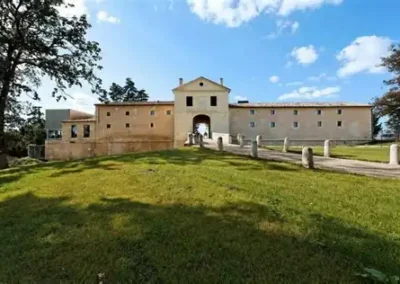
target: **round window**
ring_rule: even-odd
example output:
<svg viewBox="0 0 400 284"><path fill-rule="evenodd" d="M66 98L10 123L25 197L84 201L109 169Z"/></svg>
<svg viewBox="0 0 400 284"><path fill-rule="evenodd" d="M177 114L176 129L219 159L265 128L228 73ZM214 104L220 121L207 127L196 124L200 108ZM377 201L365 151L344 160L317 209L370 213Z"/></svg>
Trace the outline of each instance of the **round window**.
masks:
<svg viewBox="0 0 400 284"><path fill-rule="evenodd" d="M201 82L198 84L202 87L204 84L205 83Z"/></svg>

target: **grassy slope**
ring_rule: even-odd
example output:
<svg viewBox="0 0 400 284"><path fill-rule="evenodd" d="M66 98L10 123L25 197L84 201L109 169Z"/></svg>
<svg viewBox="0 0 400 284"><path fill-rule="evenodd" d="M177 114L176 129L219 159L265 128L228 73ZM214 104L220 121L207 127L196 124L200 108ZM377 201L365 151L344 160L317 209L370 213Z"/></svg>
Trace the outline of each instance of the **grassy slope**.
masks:
<svg viewBox="0 0 400 284"><path fill-rule="evenodd" d="M296 282L357 282L354 272L360 272L363 266L376 268L389 273L400 275L400 199L399 182L316 170L310 171L288 164L267 162L203 150L189 149L89 160L82 162L56 163L0 173L0 282L88 282L96 280L96 274L104 272L110 283L125 282L166 282L170 283L223 282Z"/></svg>

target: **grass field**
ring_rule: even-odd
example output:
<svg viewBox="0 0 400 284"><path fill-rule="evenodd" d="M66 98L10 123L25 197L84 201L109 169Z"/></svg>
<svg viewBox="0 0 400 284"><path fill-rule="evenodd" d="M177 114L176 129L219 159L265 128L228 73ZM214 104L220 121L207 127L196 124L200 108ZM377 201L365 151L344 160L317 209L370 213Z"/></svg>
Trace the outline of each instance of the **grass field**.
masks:
<svg viewBox="0 0 400 284"><path fill-rule="evenodd" d="M372 146L338 146L332 147L331 152L331 156L335 158L351 159L367 161L380 162L389 162L389 154L390 152L389 145L374 145ZM323 146L312 146L314 155L323 156ZM291 146L289 152L297 153L301 153L303 147L299 146ZM267 149L282 151L282 146L266 146Z"/></svg>
<svg viewBox="0 0 400 284"><path fill-rule="evenodd" d="M0 172L0 283L95 283L97 274L104 273L108 283L214 283L219 282L278 283L345 283L361 281L354 275L365 267L372 267L390 274L400 275L400 199L399 182L317 170L311 171L289 164L261 161L208 150L187 149L145 154L135 154L76 162L47 164Z"/></svg>

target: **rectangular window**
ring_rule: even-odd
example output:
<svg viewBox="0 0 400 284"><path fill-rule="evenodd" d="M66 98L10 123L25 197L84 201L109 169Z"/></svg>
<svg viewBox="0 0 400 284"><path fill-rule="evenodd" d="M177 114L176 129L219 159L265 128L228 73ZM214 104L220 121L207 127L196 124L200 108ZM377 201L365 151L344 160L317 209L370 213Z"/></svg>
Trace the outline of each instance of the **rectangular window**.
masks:
<svg viewBox="0 0 400 284"><path fill-rule="evenodd" d="M107 116L110 116L111 115L110 112L107 112Z"/></svg>
<svg viewBox="0 0 400 284"><path fill-rule="evenodd" d="M293 113L294 115L298 115L298 110L294 110Z"/></svg>
<svg viewBox="0 0 400 284"><path fill-rule="evenodd" d="M255 114L255 110L253 109L250 110L250 115L254 115Z"/></svg>
<svg viewBox="0 0 400 284"><path fill-rule="evenodd" d="M71 125L71 138L77 138L78 134L78 126L76 125Z"/></svg>
<svg viewBox="0 0 400 284"><path fill-rule="evenodd" d="M253 128L255 127L255 122L250 122L250 127Z"/></svg>
<svg viewBox="0 0 400 284"><path fill-rule="evenodd" d="M338 109L337 112L338 115L341 115L342 113L342 109Z"/></svg>
<svg viewBox="0 0 400 284"><path fill-rule="evenodd" d="M126 128L129 128L130 126L129 122L128 124L127 122L125 125Z"/></svg>
<svg viewBox="0 0 400 284"><path fill-rule="evenodd" d="M318 127L322 127L322 121L318 121L317 123Z"/></svg>
<svg viewBox="0 0 400 284"><path fill-rule="evenodd" d="M109 124L107 124L107 129L111 128L111 125Z"/></svg>
<svg viewBox="0 0 400 284"><path fill-rule="evenodd" d="M190 107L193 106L193 97L191 96L187 96L186 99L186 106Z"/></svg>
<svg viewBox="0 0 400 284"><path fill-rule="evenodd" d="M275 128L276 124L275 122L270 122L270 128Z"/></svg>
<svg viewBox="0 0 400 284"><path fill-rule="evenodd" d="M125 114L127 115L125 116L127 116L131 115L130 114L129 110L128 112L127 110Z"/></svg>
<svg viewBox="0 0 400 284"><path fill-rule="evenodd" d="M153 110L151 110L150 113L151 116L154 116L155 115L155 111Z"/></svg>
<svg viewBox="0 0 400 284"><path fill-rule="evenodd" d="M210 99L210 105L213 106L217 106L217 97L215 96L211 96Z"/></svg>
<svg viewBox="0 0 400 284"><path fill-rule="evenodd" d="M271 115L275 115L275 110L271 110Z"/></svg>
<svg viewBox="0 0 400 284"><path fill-rule="evenodd" d="M342 121L337 121L337 125L338 127L342 127Z"/></svg>
<svg viewBox="0 0 400 284"><path fill-rule="evenodd" d="M322 110L318 109L317 111L317 115L321 115L322 114Z"/></svg>
<svg viewBox="0 0 400 284"><path fill-rule="evenodd" d="M166 115L171 115L171 110L167 110L166 113Z"/></svg>
<svg viewBox="0 0 400 284"><path fill-rule="evenodd" d="M90 125L84 125L84 138L89 138L90 136Z"/></svg>
<svg viewBox="0 0 400 284"><path fill-rule="evenodd" d="M299 124L296 120L294 123L293 121L293 128L298 128Z"/></svg>
<svg viewBox="0 0 400 284"><path fill-rule="evenodd" d="M150 127L153 128L154 126L153 122L152 124L151 122Z"/></svg>

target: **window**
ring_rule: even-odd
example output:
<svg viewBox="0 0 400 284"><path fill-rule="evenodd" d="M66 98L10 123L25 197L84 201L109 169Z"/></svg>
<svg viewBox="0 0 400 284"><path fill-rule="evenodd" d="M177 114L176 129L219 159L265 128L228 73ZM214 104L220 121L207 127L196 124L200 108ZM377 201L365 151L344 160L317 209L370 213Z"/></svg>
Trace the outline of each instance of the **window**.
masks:
<svg viewBox="0 0 400 284"><path fill-rule="evenodd" d="M318 127L322 127L322 121L318 121L317 123Z"/></svg>
<svg viewBox="0 0 400 284"><path fill-rule="evenodd" d="M153 122L152 124L151 122L150 127L153 128L154 126Z"/></svg>
<svg viewBox="0 0 400 284"><path fill-rule="evenodd" d="M77 138L78 134L78 129L77 125L71 125L71 138Z"/></svg>
<svg viewBox="0 0 400 284"><path fill-rule="evenodd" d="M107 129L111 128L111 125L109 124L107 124Z"/></svg>
<svg viewBox="0 0 400 284"><path fill-rule="evenodd" d="M62 137L62 131L60 130L48 130L47 137L47 139L61 139Z"/></svg>
<svg viewBox="0 0 400 284"><path fill-rule="evenodd" d="M337 121L337 125L338 127L342 127L342 121Z"/></svg>
<svg viewBox="0 0 400 284"><path fill-rule="evenodd" d="M255 114L255 110L253 109L250 110L250 115L254 115Z"/></svg>
<svg viewBox="0 0 400 284"><path fill-rule="evenodd" d="M191 96L187 96L186 99L186 106L190 107L193 106L193 97Z"/></svg>
<svg viewBox="0 0 400 284"><path fill-rule="evenodd" d="M270 128L275 128L276 124L275 122L270 122Z"/></svg>
<svg viewBox="0 0 400 284"><path fill-rule="evenodd" d="M84 125L84 138L89 138L90 136L90 125Z"/></svg>
<svg viewBox="0 0 400 284"><path fill-rule="evenodd" d="M166 115L171 115L171 110L167 110L166 113Z"/></svg>
<svg viewBox="0 0 400 284"><path fill-rule="evenodd" d="M107 112L107 116L110 116L111 115L110 112Z"/></svg>
<svg viewBox="0 0 400 284"><path fill-rule="evenodd" d="M201 87L205 85L203 84L205 83L201 82L199 84Z"/></svg>
<svg viewBox="0 0 400 284"><path fill-rule="evenodd" d="M255 122L250 122L250 127L253 128L255 127Z"/></svg>
<svg viewBox="0 0 400 284"><path fill-rule="evenodd" d="M129 122L128 124L127 122L125 125L126 128L129 128L130 126Z"/></svg>
<svg viewBox="0 0 400 284"><path fill-rule="evenodd" d="M125 112L126 116L129 116L131 114L129 113L131 112L127 111Z"/></svg>
<svg viewBox="0 0 400 284"><path fill-rule="evenodd" d="M294 123L293 121L293 128L298 128L299 124L296 120Z"/></svg>
<svg viewBox="0 0 400 284"><path fill-rule="evenodd" d="M293 113L294 115L298 115L298 110L294 110Z"/></svg>
<svg viewBox="0 0 400 284"><path fill-rule="evenodd" d="M338 115L341 115L342 113L342 109L338 109L337 112Z"/></svg>
<svg viewBox="0 0 400 284"><path fill-rule="evenodd" d="M275 115L275 110L273 110L275 109L271 110L270 114L271 112L271 115Z"/></svg>
<svg viewBox="0 0 400 284"><path fill-rule="evenodd" d="M155 111L153 110L151 110L150 113L151 116L154 116L155 115Z"/></svg>
<svg viewBox="0 0 400 284"><path fill-rule="evenodd" d="M317 110L317 115L321 115L322 114L322 110L320 109Z"/></svg>
<svg viewBox="0 0 400 284"><path fill-rule="evenodd" d="M215 96L211 96L210 99L210 105L213 106L217 106L217 97Z"/></svg>

